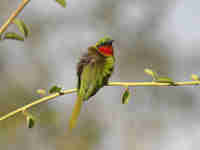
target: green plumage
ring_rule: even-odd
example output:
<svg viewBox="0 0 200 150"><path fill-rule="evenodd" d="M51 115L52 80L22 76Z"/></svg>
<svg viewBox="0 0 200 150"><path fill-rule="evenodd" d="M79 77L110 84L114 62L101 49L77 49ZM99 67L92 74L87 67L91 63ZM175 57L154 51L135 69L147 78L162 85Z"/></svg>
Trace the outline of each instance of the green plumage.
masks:
<svg viewBox="0 0 200 150"><path fill-rule="evenodd" d="M82 100L87 100L92 96L102 87L106 84L107 84L108 79L110 76L113 70L114 64L114 58L113 56L107 57L102 56L96 51L92 52L91 52L89 57L91 57L88 63L83 66L82 72L80 75L80 81L78 84L78 96L80 96L84 99ZM90 47L90 50L94 49L94 47Z"/></svg>
<svg viewBox="0 0 200 150"><path fill-rule="evenodd" d="M78 80L77 89L77 100L71 117L69 126L70 128L71 129L75 127L78 117L79 116L82 104L82 101L86 101L91 97L96 94L97 91L101 88L107 84L108 80L111 75L113 71L115 60L113 55L108 56L103 55L98 49L101 45L105 46L107 41L112 47L112 43L110 39L111 38L104 38L97 42L95 46L92 46L88 48L88 53L82 56L79 63L78 62L77 71Z"/></svg>

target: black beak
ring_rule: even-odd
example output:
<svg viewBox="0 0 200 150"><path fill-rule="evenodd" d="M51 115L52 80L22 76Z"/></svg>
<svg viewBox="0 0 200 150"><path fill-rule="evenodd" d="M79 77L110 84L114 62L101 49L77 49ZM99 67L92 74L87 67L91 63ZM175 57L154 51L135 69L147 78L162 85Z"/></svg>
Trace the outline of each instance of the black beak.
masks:
<svg viewBox="0 0 200 150"><path fill-rule="evenodd" d="M113 40L108 41L108 44L111 45L113 45L111 44L115 41Z"/></svg>

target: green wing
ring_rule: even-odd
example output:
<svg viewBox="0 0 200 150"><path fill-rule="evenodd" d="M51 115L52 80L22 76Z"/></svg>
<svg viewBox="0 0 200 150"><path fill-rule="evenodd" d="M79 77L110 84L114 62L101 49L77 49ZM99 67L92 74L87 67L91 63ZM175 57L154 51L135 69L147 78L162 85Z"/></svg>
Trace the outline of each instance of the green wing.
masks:
<svg viewBox="0 0 200 150"><path fill-rule="evenodd" d="M98 90L106 84L107 84L108 79L113 71L114 60L113 56L112 58L110 57L111 58L107 58L103 61L91 61L89 64L85 65L82 71L80 78L80 87L79 92L78 94L82 97L83 95L83 100L88 100L91 96L95 95Z"/></svg>

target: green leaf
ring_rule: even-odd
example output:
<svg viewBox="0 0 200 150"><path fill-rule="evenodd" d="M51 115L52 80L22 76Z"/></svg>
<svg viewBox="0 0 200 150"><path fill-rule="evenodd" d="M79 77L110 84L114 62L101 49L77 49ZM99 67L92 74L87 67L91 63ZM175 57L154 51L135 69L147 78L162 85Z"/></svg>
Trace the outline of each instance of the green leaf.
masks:
<svg viewBox="0 0 200 150"><path fill-rule="evenodd" d="M154 71L150 69L146 68L145 70L144 68L144 72L148 75L152 76L153 80L156 80L158 78L158 74Z"/></svg>
<svg viewBox="0 0 200 150"><path fill-rule="evenodd" d="M25 39L16 33L12 32L9 32L5 33L5 34L3 38L4 39L9 39L21 41L25 41L23 40Z"/></svg>
<svg viewBox="0 0 200 150"><path fill-rule="evenodd" d="M35 119L32 115L28 114L26 116L27 127L29 128L33 128L35 124Z"/></svg>
<svg viewBox="0 0 200 150"><path fill-rule="evenodd" d="M65 8L66 6L66 0L54 0L61 5L61 6Z"/></svg>
<svg viewBox="0 0 200 150"><path fill-rule="evenodd" d="M196 81L200 81L200 79L198 75L194 74L192 74L191 77L192 80Z"/></svg>
<svg viewBox="0 0 200 150"><path fill-rule="evenodd" d="M29 34L29 30L27 26L23 21L19 19L16 19L12 22L15 24L16 24L19 30L25 37L26 38L27 38Z"/></svg>
<svg viewBox="0 0 200 150"><path fill-rule="evenodd" d="M172 79L168 77L158 77L155 81L155 82L164 83L170 83L171 85L175 85L174 81Z"/></svg>
<svg viewBox="0 0 200 150"><path fill-rule="evenodd" d="M37 91L37 94L44 96L42 95L46 95L46 90L44 89L37 89L36 93Z"/></svg>
<svg viewBox="0 0 200 150"><path fill-rule="evenodd" d="M51 87L49 91L50 94L58 92L59 94L61 92L62 88L55 85Z"/></svg>
<svg viewBox="0 0 200 150"><path fill-rule="evenodd" d="M126 88L123 94L122 99L122 104L128 104L130 97L130 93L129 88Z"/></svg>

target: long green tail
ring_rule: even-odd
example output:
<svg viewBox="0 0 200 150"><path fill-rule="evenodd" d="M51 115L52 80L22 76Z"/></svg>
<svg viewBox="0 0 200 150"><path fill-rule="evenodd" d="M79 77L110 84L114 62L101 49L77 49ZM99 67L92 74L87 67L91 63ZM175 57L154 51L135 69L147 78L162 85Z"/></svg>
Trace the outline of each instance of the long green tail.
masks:
<svg viewBox="0 0 200 150"><path fill-rule="evenodd" d="M77 96L76 102L74 107L72 113L69 123L69 128L70 130L74 128L75 126L76 128L77 121L80 114L81 109L82 107L83 99L79 96Z"/></svg>

